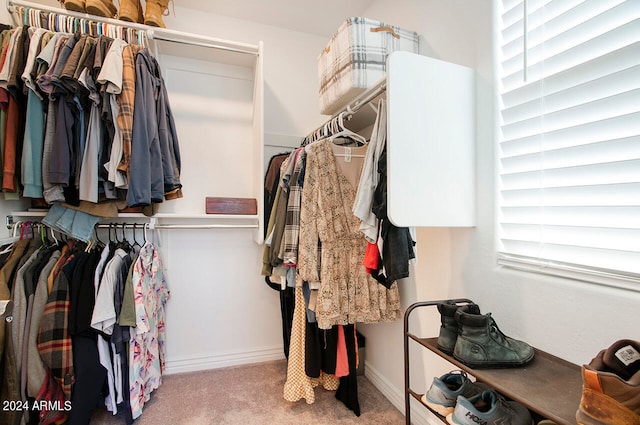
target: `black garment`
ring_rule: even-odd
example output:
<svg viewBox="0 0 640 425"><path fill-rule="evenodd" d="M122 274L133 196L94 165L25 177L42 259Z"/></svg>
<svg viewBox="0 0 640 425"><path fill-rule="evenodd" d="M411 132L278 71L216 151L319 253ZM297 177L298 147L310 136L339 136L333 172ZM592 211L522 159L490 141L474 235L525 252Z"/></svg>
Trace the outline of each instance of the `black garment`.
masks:
<svg viewBox="0 0 640 425"><path fill-rule="evenodd" d="M95 332L93 337L83 336L77 336L73 338L73 353L75 380L74 388L71 397L71 404L72 408L69 416L68 425L85 425L90 423L91 416L100 403L101 397L101 390L107 378L107 371L100 363Z"/></svg>
<svg viewBox="0 0 640 425"><path fill-rule="evenodd" d="M79 334L77 325L78 323L77 316L81 303L79 297L80 289L83 284L82 279L88 258L89 258L89 254L85 252L80 252L75 254L74 258L67 264L62 269L66 276L69 283L69 293L70 303L69 307L68 328L69 334L73 337Z"/></svg>
<svg viewBox="0 0 640 425"><path fill-rule="evenodd" d="M111 342L114 344L116 353L120 354L120 362L122 373L122 384L123 388L129 388L128 344L129 338L129 327L123 326L115 324ZM114 302L116 317L120 316L124 295L125 284L129 269L133 261L129 254L122 259L123 263L118 273L114 292ZM123 403L117 407L124 414L126 425L134 424L131 410L130 397L129 391L123 391Z"/></svg>
<svg viewBox="0 0 640 425"><path fill-rule="evenodd" d="M336 398L344 403L346 407L353 411L356 416L360 416L360 409L358 397L356 359L356 340L353 324L344 325L345 340L347 351L349 370L349 375L344 377L340 377L340 383L335 395Z"/></svg>
<svg viewBox="0 0 640 425"><path fill-rule="evenodd" d="M70 312L69 325L76 331L71 335L82 335L95 338L95 333L91 326L91 320L95 303L94 276L97 264L100 258L100 252L94 250L89 253L84 263L84 267L75 271L71 287Z"/></svg>
<svg viewBox="0 0 640 425"><path fill-rule="evenodd" d="M294 289L290 287L287 287L283 290L279 291L281 308L282 328L284 351L285 356L288 360L291 335L291 331L293 319L293 314L295 302L294 297Z"/></svg>
<svg viewBox="0 0 640 425"><path fill-rule="evenodd" d="M320 376L321 371L327 374L335 374L336 366L337 345L338 333L338 326L336 325L329 329L319 329L317 322L306 322L305 350L305 372L307 376L316 378Z"/></svg>
<svg viewBox="0 0 640 425"><path fill-rule="evenodd" d="M405 227L401 228L397 227L390 222L387 215L387 175L386 146L378 162L379 182L375 190L372 208L372 212L381 220L381 235L384 241L381 266L384 265L386 277L378 275L380 273L372 273L373 277L388 288L398 279L405 278L410 275L409 266L409 260L416 257L413 249L414 243L412 239L408 228Z"/></svg>

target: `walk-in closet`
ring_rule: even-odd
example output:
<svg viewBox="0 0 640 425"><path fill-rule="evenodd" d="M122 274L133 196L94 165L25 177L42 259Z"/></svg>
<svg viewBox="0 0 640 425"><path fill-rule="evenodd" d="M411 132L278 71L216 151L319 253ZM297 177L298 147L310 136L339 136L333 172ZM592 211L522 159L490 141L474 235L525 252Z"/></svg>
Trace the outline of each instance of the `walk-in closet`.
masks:
<svg viewBox="0 0 640 425"><path fill-rule="evenodd" d="M606 399L623 423L640 424L640 308L640 207L639 50L640 6L636 0L321 0L171 0L6 0L0 7L0 216L5 224L0 235L0 424L237 424L270 423L419 424L462 423L462 408L484 419L486 403L534 424L608 423L589 408L589 398ZM464 356L479 350L457 346L471 326L483 327L501 347L517 347L509 359L480 360ZM446 386L486 384L461 402L445 402L432 395ZM616 379L627 399L607 393L609 379Z"/></svg>

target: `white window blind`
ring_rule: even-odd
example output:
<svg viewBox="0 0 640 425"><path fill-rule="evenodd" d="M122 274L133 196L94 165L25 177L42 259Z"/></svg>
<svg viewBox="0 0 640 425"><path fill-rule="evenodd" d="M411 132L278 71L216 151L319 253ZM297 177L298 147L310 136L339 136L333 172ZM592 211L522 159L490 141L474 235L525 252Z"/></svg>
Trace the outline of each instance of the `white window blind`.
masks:
<svg viewBox="0 0 640 425"><path fill-rule="evenodd" d="M502 0L500 13L499 86L500 93L499 188L499 264L640 290L640 0Z"/></svg>

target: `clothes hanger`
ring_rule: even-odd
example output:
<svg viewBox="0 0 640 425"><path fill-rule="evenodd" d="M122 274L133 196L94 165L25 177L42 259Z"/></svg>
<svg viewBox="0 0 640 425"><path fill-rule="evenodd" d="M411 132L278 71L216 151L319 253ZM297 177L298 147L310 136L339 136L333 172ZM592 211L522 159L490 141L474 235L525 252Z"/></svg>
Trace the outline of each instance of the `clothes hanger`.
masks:
<svg viewBox="0 0 640 425"><path fill-rule="evenodd" d="M338 137L346 137L354 140L355 141L364 145L367 143L366 138L360 135L345 127L344 122L344 117L347 112L341 112L337 118L337 123L339 130L331 135L328 139L332 142Z"/></svg>
<svg viewBox="0 0 640 425"><path fill-rule="evenodd" d="M13 225L12 232L12 236L0 240L0 246L5 247L0 251L0 255L11 251L16 241L20 240L20 236L17 235L17 229L21 226L22 222L18 221Z"/></svg>
<svg viewBox="0 0 640 425"><path fill-rule="evenodd" d="M142 247L142 246L137 240L136 235L137 223L134 223L133 226L133 238L134 244L133 242L133 247Z"/></svg>
<svg viewBox="0 0 640 425"><path fill-rule="evenodd" d="M149 223L145 223L143 227L143 231L144 243L145 245L150 242L149 241L147 235L147 230L149 227Z"/></svg>
<svg viewBox="0 0 640 425"><path fill-rule="evenodd" d="M59 245L59 242L54 233L54 229L53 228L49 228L51 236L54 242L54 245Z"/></svg>

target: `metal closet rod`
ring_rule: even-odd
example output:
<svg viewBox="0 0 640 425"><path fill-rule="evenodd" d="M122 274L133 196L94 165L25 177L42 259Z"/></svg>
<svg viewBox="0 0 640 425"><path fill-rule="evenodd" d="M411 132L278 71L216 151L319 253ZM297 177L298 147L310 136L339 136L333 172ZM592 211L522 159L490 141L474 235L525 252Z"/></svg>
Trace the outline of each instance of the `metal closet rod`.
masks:
<svg viewBox="0 0 640 425"><path fill-rule="evenodd" d="M196 224L192 225L182 224L157 224L153 225L149 225L148 228L153 230L154 229L217 229L230 228L228 229L237 228L258 228L258 224Z"/></svg>
<svg viewBox="0 0 640 425"><path fill-rule="evenodd" d="M139 227L151 230L156 229L209 229L232 228L258 228L258 224L192 224L194 225L186 224L156 224L154 219L152 218L150 222L144 223L132 223L128 222L124 223L120 222L108 223L101 223L96 225L97 228L128 228L133 229Z"/></svg>
<svg viewBox="0 0 640 425"><path fill-rule="evenodd" d="M128 22L110 18L106 18L67 10L21 0L5 0L7 11L12 12L12 6L20 6L55 14L87 20L99 23L103 23L146 32L149 39L167 41L240 53L255 55L259 54L257 47L248 44L236 43L229 43L223 40L210 37L202 36L191 33L161 28L151 27L146 25Z"/></svg>
<svg viewBox="0 0 640 425"><path fill-rule="evenodd" d="M156 219L151 217L149 222L143 223L118 222L97 224L96 227L101 228L120 227L125 226L125 228L144 227L151 230L156 229L206 229L237 228L258 228L258 224L157 224Z"/></svg>
<svg viewBox="0 0 640 425"><path fill-rule="evenodd" d="M387 88L387 82L385 77L373 86L365 91L353 101L336 113L328 120L326 121L316 129L309 134L315 133L318 130L329 123L341 114L346 113L350 116L354 114L363 106L368 104L381 94L385 92Z"/></svg>
<svg viewBox="0 0 640 425"><path fill-rule="evenodd" d="M158 224L158 218L154 217L149 217L149 221L144 223L136 222L121 222L99 223L94 227L101 228L108 228L112 226L120 227L124 226L130 228L137 226L145 227L149 229L200 229L251 228L257 228L260 226L256 223L250 224L230 223L226 224L221 223L209 224L185 224L181 223L171 224ZM14 215L7 215L5 219L6 228L11 229L17 223L22 221L14 221ZM28 217L36 219L36 216L30 216Z"/></svg>

